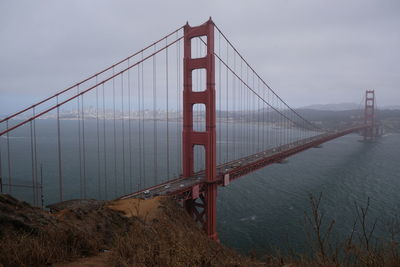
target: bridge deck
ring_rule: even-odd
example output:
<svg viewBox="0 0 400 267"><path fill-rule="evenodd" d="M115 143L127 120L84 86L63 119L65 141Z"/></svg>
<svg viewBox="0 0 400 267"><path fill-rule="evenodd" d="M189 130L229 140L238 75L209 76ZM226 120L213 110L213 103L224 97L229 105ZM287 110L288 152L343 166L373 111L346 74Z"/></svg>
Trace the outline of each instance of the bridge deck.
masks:
<svg viewBox="0 0 400 267"><path fill-rule="evenodd" d="M364 125L364 124L338 131L328 132L308 138L302 139L298 141L273 148L233 161L217 166L217 178L215 182L219 185L223 185L224 177L228 176L228 180L232 181L240 177L273 163L280 163L286 158L290 156L313 147L317 147L321 144L336 138L370 127L369 125ZM198 185L201 192L203 185L207 184L204 171L200 171L189 177L180 177L158 185L136 192L121 197L121 199L134 198L149 198L157 196L170 195L180 195L184 198L191 198L191 191L194 186Z"/></svg>

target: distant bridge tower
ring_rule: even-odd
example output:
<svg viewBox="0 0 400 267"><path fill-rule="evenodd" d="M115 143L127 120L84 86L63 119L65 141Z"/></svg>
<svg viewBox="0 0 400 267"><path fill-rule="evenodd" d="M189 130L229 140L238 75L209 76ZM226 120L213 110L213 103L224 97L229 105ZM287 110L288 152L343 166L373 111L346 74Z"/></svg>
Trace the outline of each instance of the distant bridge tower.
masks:
<svg viewBox="0 0 400 267"><path fill-rule="evenodd" d="M183 155L182 159L183 173L183 177L189 177L194 175L194 146L197 145L203 146L205 151L205 169L206 183L204 190L199 190L199 185L193 187L191 197L185 201L185 209L194 217L196 221L202 224L204 229L209 237L214 240L218 240L216 229L216 209L217 187L215 182L216 178L216 104L215 81L214 31L214 24L211 18L208 22L196 27L190 27L187 23L184 28L184 63L183 74L184 80L183 103L183 131L182 141ZM193 106L196 104L204 104L206 112L206 130L202 132L194 131L193 126ZM206 41L207 49L207 53L204 57L198 58L192 58L192 39L198 37L203 37ZM205 69L206 73L206 82L202 91L193 91L192 84L192 72L197 69ZM199 194L199 191L204 192Z"/></svg>
<svg viewBox="0 0 400 267"><path fill-rule="evenodd" d="M363 132L364 140L372 140L376 135L377 137L377 132L379 131L379 127L376 126L375 121L375 95L374 90L367 90L366 93L365 100L364 119L364 123L370 125L371 127L366 128Z"/></svg>

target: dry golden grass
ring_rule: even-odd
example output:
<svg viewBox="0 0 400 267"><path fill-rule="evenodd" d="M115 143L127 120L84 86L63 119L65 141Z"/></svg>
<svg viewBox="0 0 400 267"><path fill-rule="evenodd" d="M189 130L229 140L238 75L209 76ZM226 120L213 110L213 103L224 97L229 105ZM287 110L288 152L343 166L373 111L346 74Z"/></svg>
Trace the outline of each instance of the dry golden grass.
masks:
<svg viewBox="0 0 400 267"><path fill-rule="evenodd" d="M2 236L0 244L0 262L5 266L46 266L58 261L67 260L71 258L96 254L100 246L99 241L83 232L67 230L54 231L52 228L47 231L44 231L36 235L25 233L9 233Z"/></svg>
<svg viewBox="0 0 400 267"><path fill-rule="evenodd" d="M370 222L368 216L369 201L366 207L357 207L355 213L357 217L352 232L348 238L340 243L333 243L330 238L335 222L325 221L320 210L321 197L310 196L311 212L306 214L305 221L309 228L310 247L308 255L265 255L262 261L253 257L241 255L234 251L208 239L176 201L166 198L158 198L150 200L130 200L107 202L86 201L85 204L77 203L54 214L37 209L10 197L0 196L0 266L44 266L65 263L59 266L111 266L248 266L295 267L346 266L362 267L366 266L377 267L400 267L398 236L400 229L399 225L395 220L389 230L391 238L385 241L373 239L376 221ZM109 253L98 253L106 248ZM78 260L82 256L87 258Z"/></svg>
<svg viewBox="0 0 400 267"><path fill-rule="evenodd" d="M41 266L50 265L56 262L70 260L77 257L88 256L97 254L102 249L107 248L111 245L115 235L126 231L131 222L118 212L113 211L104 206L103 202L91 201L86 201L84 205L78 201L69 208L54 214L32 207L26 203L18 201L10 196L0 195L0 264L7 266Z"/></svg>
<svg viewBox="0 0 400 267"><path fill-rule="evenodd" d="M242 256L230 249L210 240L206 237L201 229L197 228L194 222L183 209L180 208L177 203L167 199L161 200L159 208L161 211L156 219L146 221L138 220L134 222L128 232L116 238L113 249L110 255L110 262L115 266L261 266L265 264L251 258Z"/></svg>

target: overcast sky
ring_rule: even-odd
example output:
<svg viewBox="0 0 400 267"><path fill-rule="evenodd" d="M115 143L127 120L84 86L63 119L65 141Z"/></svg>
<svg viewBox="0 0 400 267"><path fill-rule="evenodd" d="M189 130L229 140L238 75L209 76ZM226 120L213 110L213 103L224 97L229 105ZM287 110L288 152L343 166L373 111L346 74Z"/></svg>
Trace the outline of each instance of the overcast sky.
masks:
<svg viewBox="0 0 400 267"><path fill-rule="evenodd" d="M142 48L146 45L189 21L192 26L202 23L210 16L253 66L281 97L294 107L317 104L352 102L359 103L366 89L375 89L379 105L400 105L400 0L310 0L218 1L196 1L184 0L180 1L64 0L32 1L0 0L0 112L9 113L41 99L80 80Z"/></svg>

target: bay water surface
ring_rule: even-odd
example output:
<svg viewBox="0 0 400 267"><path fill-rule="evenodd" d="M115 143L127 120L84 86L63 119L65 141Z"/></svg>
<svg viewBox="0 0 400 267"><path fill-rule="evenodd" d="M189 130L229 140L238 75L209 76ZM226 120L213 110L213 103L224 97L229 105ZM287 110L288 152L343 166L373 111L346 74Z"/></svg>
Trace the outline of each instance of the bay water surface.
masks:
<svg viewBox="0 0 400 267"><path fill-rule="evenodd" d="M310 213L309 193L317 196L322 193L321 211L325 214L326 224L335 219L333 238L339 240L347 236L351 231L356 215L355 205L365 206L369 197L370 201L370 211L369 216L371 223L378 217L376 237L387 237L388 223L400 215L400 134L386 134L372 142L360 142L363 138L355 133L324 143L322 148L313 148L291 157L283 164L274 164L239 179L224 187L218 188L217 211L217 228L220 240L224 244L244 253L252 251L262 254L277 249L284 251L290 248L301 253L307 246L308 239L305 230L305 212ZM115 150L112 122L107 122L104 134L101 130L98 140L96 134L96 122L88 120L86 124L85 163L84 175L82 168L82 152L79 160L79 151L76 121L62 121L62 159L64 199L80 198L84 193L86 198L111 199L134 191L141 187L149 186L165 181L167 177L179 176L181 166L181 125L171 123L168 129L169 151L167 157L166 137L166 124L159 121L156 136L151 122L143 124L143 133L141 137L145 144L141 147L137 138L139 129L138 122L131 123L134 138L129 141L128 135L122 143L120 127L116 129L117 137ZM43 192L45 205L59 201L58 156L56 126L56 120L38 120L36 127L36 177L39 181L39 165L43 166ZM3 183L7 183L10 173L13 184L27 185L32 184L32 150L29 125L22 129L14 132L8 137L0 137L1 172ZM12 195L30 201L34 195L31 188L12 188ZM10 143L11 174L8 169L7 140ZM219 146L223 151L229 140L224 140L222 136L219 140ZM270 136L279 135L279 129L268 129ZM85 193L82 188L82 175L85 176ZM153 142L154 136L159 140L156 148ZM237 144L237 149L246 149L245 145ZM3 186L4 192L9 192L9 187ZM96 146L100 140L100 151ZM158 169L153 168L156 160Z"/></svg>

